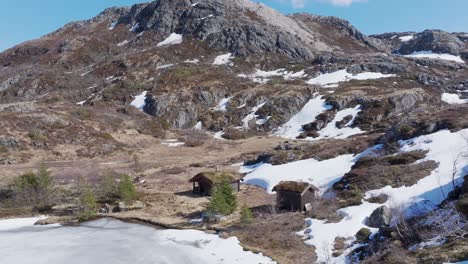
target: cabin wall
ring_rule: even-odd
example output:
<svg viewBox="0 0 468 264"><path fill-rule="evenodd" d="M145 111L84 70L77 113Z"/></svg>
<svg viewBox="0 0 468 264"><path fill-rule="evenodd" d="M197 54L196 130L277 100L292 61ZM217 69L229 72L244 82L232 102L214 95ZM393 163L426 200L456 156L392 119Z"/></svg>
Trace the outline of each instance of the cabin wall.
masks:
<svg viewBox="0 0 468 264"><path fill-rule="evenodd" d="M302 211L303 209L301 203L302 199L300 193L287 191L278 191L277 194L277 205L278 209L287 210L298 211Z"/></svg>
<svg viewBox="0 0 468 264"><path fill-rule="evenodd" d="M311 203L311 205L315 198L315 192L310 190L308 190L302 195L301 202L301 210L305 210L305 206L307 203Z"/></svg>

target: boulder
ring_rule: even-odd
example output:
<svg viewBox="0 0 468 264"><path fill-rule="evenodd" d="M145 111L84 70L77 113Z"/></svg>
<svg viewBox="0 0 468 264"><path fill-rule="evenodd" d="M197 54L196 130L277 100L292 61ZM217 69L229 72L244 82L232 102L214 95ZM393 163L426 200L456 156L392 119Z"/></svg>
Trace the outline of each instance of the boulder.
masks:
<svg viewBox="0 0 468 264"><path fill-rule="evenodd" d="M336 122L335 126L340 129L345 127L347 123L348 124L353 118L353 116L351 115L347 115L349 116L346 116L341 120L337 122Z"/></svg>
<svg viewBox="0 0 468 264"><path fill-rule="evenodd" d="M359 243L365 243L369 242L370 235L373 233L367 228L362 228L357 232L355 236L356 238L356 242Z"/></svg>
<svg viewBox="0 0 468 264"><path fill-rule="evenodd" d="M389 226L392 218L392 214L390 210L387 206L381 206L373 211L369 218L367 219L367 223L366 223L369 227L378 228L382 227L383 226Z"/></svg>

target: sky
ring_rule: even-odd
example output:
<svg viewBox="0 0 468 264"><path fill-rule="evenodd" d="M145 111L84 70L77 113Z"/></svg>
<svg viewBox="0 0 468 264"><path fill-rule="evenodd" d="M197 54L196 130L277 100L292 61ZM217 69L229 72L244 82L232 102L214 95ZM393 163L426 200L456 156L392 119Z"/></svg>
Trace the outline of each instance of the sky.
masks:
<svg viewBox="0 0 468 264"><path fill-rule="evenodd" d="M258 2L262 2L286 14L305 12L322 15L337 16L348 20L366 35L388 32L413 31L421 31L425 29L441 29L451 32L468 32L468 17L465 12L468 8L468 0L255 0ZM88 19L96 15L107 7L132 5L143 0L0 0L0 51L4 50L27 40L34 39L51 32L72 21Z"/></svg>

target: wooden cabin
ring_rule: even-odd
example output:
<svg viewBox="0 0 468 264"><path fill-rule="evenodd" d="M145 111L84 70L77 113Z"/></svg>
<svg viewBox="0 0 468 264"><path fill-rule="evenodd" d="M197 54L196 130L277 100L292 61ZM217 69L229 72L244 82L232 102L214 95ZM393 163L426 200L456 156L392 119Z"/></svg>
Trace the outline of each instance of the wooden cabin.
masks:
<svg viewBox="0 0 468 264"><path fill-rule="evenodd" d="M208 196L211 195L212 190L215 185L225 180L229 181L231 186L235 192L240 192L240 183L242 180L242 176L238 174L230 172L203 172L194 176L190 181L193 185L193 193L204 196Z"/></svg>
<svg viewBox="0 0 468 264"><path fill-rule="evenodd" d="M291 181L282 181L272 189L276 192L277 200L277 208L281 210L296 211L306 211L306 204L312 204L315 198L315 194L318 190L318 188L308 183Z"/></svg>

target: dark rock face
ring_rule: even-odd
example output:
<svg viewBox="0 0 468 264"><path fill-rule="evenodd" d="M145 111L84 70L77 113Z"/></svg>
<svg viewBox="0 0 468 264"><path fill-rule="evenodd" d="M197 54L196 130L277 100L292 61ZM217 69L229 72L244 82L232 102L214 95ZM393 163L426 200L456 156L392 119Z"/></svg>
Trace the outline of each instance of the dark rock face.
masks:
<svg viewBox="0 0 468 264"><path fill-rule="evenodd" d="M148 4L142 4L133 6L127 15L123 16L119 19L119 24L128 24L134 26L136 32L153 31L162 36L168 36L172 33L190 35L199 40L204 41L212 48L227 50L239 56L254 54L259 55L266 53L274 53L294 58L312 58L312 51L307 48L307 44L299 39L289 32L276 28L271 27L264 17L254 12L257 5L246 1L225 1L213 0L205 1L195 4L187 0L159 0ZM268 12L275 12L263 7Z"/></svg>
<svg viewBox="0 0 468 264"><path fill-rule="evenodd" d="M379 228L383 226L389 226L391 221L392 215L392 214L389 208L385 206L383 206L374 210L373 212L367 220L366 224L370 227L377 228Z"/></svg>
<svg viewBox="0 0 468 264"><path fill-rule="evenodd" d="M404 55L410 54L414 52L421 51L431 51L435 53L448 53L454 55L459 55L465 46L463 42L458 38L456 36L446 32L438 30L427 30L423 32L418 34L414 38L409 41L402 44L398 52Z"/></svg>
<svg viewBox="0 0 468 264"><path fill-rule="evenodd" d="M341 120L337 122L336 123L336 127L340 129L342 128L353 119L353 116L351 115L347 115L349 116L346 116Z"/></svg>

